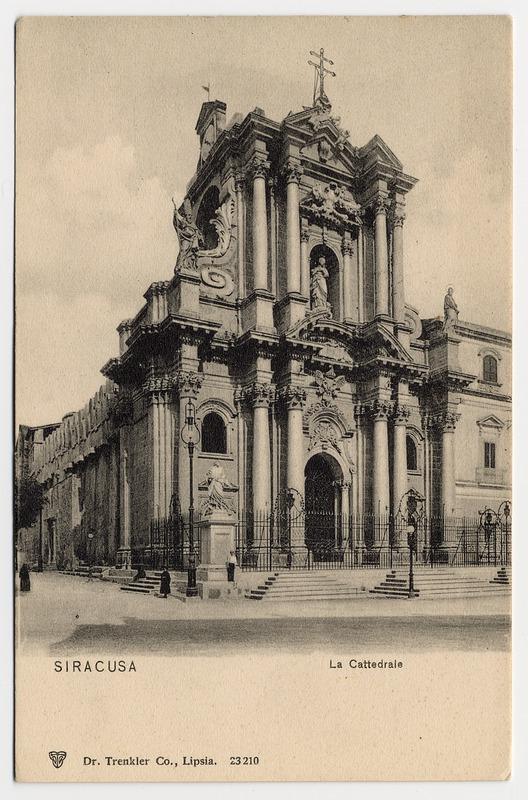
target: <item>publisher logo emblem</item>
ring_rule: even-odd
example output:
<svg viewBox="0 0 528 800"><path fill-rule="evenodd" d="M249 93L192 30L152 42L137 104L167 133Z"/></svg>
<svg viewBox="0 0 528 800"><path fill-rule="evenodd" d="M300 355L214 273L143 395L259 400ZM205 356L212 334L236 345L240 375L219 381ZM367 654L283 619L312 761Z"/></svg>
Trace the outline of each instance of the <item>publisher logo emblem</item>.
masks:
<svg viewBox="0 0 528 800"><path fill-rule="evenodd" d="M49 757L52 762L54 767L58 769L62 766L66 758L67 753L63 751L49 751Z"/></svg>

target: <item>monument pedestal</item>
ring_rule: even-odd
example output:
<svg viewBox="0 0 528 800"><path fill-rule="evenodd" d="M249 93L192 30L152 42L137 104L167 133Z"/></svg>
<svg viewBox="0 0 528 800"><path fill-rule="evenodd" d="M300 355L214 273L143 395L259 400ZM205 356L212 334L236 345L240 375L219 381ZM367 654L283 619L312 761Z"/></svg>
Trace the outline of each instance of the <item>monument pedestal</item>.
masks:
<svg viewBox="0 0 528 800"><path fill-rule="evenodd" d="M217 510L200 521L199 525L201 532L201 563L197 570L197 581L200 594L203 599L221 599L240 596L236 584L227 580L227 564L231 550L235 550L235 527L232 515L222 510Z"/></svg>

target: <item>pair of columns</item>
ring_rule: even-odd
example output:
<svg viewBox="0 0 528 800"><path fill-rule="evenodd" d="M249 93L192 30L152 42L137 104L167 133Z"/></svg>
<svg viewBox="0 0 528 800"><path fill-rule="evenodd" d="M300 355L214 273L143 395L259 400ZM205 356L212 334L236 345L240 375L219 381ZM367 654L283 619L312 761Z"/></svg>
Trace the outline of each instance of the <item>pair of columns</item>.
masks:
<svg viewBox="0 0 528 800"><path fill-rule="evenodd" d="M250 166L253 183L253 206L252 229L254 284L254 290L268 290L268 226L266 182L270 164L263 156L256 156ZM286 233L287 293L301 293L301 254L299 204L299 186L302 170L300 164L293 159L289 159L282 170L287 184L286 208Z"/></svg>
<svg viewBox="0 0 528 800"><path fill-rule="evenodd" d="M372 420L373 427L372 452L372 510L375 515L387 515L391 510L394 515L398 512L400 500L408 489L407 472L407 449L406 445L407 423L410 413L409 409L403 405L394 407L391 402L376 401L369 410ZM392 506L391 503L391 488L389 462L389 418L393 423L393 459L392 482ZM381 526L374 526L374 543L379 544L379 538L382 530Z"/></svg>
<svg viewBox="0 0 528 800"><path fill-rule="evenodd" d="M375 311L376 315L389 315L390 311L389 294L389 252L387 232L388 213L391 209L389 220L392 226L392 315L397 322L404 322L405 310L403 256L403 225L405 217L400 205L391 206L387 197L379 194L374 205L375 272L376 282Z"/></svg>
<svg viewBox="0 0 528 800"><path fill-rule="evenodd" d="M253 409L253 442L252 465L253 509L254 514L262 513L271 509L271 490L270 486L271 464L270 434L269 427L269 407L275 396L274 388L270 384L254 383L246 392L246 398L251 402ZM287 410L287 486L298 491L302 496L304 493L303 421L302 412L306 396L305 390L295 386L286 386L279 391L279 398L285 402Z"/></svg>

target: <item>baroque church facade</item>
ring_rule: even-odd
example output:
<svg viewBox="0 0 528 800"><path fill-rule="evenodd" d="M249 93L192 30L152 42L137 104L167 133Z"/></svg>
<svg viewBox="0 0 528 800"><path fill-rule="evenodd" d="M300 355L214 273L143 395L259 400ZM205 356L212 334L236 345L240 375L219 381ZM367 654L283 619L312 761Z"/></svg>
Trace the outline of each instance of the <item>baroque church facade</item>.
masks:
<svg viewBox="0 0 528 800"><path fill-rule="evenodd" d="M510 336L503 332L459 320L452 291L446 297L444 318L423 319L406 298L404 248L406 196L416 183L379 135L360 148L352 145L321 85L311 105L276 122L259 109L227 121L225 103L216 100L203 103L196 125L200 155L183 204L174 208L174 224L180 245L174 276L151 284L137 316L119 323L119 354L101 368L107 383L82 411L66 415L60 423L37 428L21 427L17 445L17 472L32 474L45 486L48 500L43 510L45 563L62 565L72 549L82 558L92 538L97 563L127 564L151 543L153 521L167 519L178 506L184 517L189 503L189 454L181 436L190 400L199 436L194 459L194 495L198 512L206 497L211 468L221 475L227 505L237 519L269 514L285 491L308 512L325 510L341 519L398 514L403 499L412 488L429 518L476 516L486 505L496 509L510 494ZM354 547L368 550L380 544L380 526L355 533ZM29 551L38 537L38 524L22 534L22 548Z"/></svg>

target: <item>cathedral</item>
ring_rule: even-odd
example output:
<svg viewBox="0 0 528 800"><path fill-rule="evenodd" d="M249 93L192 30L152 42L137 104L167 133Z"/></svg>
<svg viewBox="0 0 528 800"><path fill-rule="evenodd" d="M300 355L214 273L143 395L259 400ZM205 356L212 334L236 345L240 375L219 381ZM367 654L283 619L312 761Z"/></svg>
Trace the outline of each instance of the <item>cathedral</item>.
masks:
<svg viewBox="0 0 528 800"><path fill-rule="evenodd" d="M311 104L275 122L261 108L228 117L224 101L204 101L196 123L198 162L182 202L174 205L173 222L180 248L173 273L149 285L137 315L118 324L119 353L101 368L107 382L82 410L66 415L61 422L35 428L20 426L16 451L17 475L32 474L45 488L47 500L40 523L21 533L21 547L27 552L39 547L45 563L60 568L74 558L83 560L92 546L94 563L116 565L144 562L161 541L155 538L168 519L187 519L191 499L198 521L214 473L226 508L236 521L239 564L260 544L255 520L268 520L264 536L270 564L279 562L285 539L271 524L283 500L290 516L289 547L291 560L291 514L304 522L293 525L296 546L316 558L331 540L333 549L354 553L349 566L378 563L381 547L399 545L389 521L406 512L405 498L413 497L423 518L436 523L424 527L424 547L454 549L464 524L488 507L497 514L510 495L511 335L460 319L453 289L438 299L440 317L424 320L407 299L405 287L405 198L417 183L379 135L357 147L333 110L325 90L326 62L322 50L315 65L317 82Z"/></svg>

